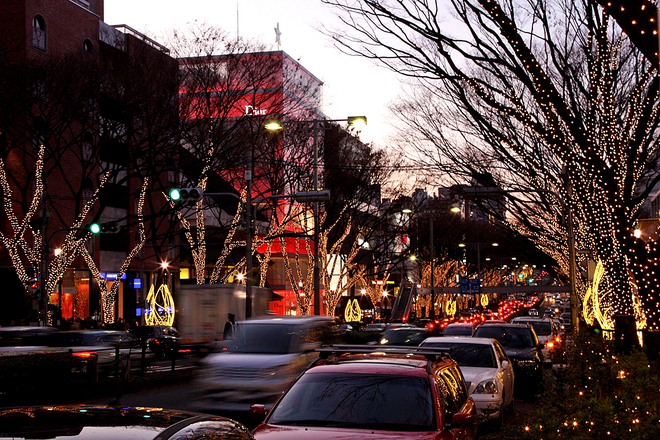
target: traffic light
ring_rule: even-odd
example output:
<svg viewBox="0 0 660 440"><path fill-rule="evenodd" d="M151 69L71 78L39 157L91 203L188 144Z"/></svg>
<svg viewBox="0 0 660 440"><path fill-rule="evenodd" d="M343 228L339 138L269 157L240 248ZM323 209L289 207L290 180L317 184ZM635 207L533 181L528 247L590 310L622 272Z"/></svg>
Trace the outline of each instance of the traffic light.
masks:
<svg viewBox="0 0 660 440"><path fill-rule="evenodd" d="M40 299L41 295L41 283L40 278L33 278L28 281L28 293L31 298L36 299Z"/></svg>
<svg viewBox="0 0 660 440"><path fill-rule="evenodd" d="M116 233L120 232L119 226L115 223L92 223L89 227L89 229L92 234L107 233Z"/></svg>
<svg viewBox="0 0 660 440"><path fill-rule="evenodd" d="M172 188L169 192L169 196L172 201L179 203L194 203L200 200L203 196L203 192L200 188L196 187L189 188Z"/></svg>

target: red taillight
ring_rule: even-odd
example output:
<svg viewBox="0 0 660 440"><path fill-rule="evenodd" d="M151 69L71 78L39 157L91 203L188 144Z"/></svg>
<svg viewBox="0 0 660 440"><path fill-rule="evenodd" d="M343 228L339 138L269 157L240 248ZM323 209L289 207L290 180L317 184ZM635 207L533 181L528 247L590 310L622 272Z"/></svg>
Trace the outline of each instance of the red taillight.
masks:
<svg viewBox="0 0 660 440"><path fill-rule="evenodd" d="M177 351L180 353L189 353L192 351L189 349L182 349Z"/></svg>
<svg viewBox="0 0 660 440"><path fill-rule="evenodd" d="M95 353L91 352L76 352L71 354L73 355L73 356L81 358L88 358L92 357Z"/></svg>

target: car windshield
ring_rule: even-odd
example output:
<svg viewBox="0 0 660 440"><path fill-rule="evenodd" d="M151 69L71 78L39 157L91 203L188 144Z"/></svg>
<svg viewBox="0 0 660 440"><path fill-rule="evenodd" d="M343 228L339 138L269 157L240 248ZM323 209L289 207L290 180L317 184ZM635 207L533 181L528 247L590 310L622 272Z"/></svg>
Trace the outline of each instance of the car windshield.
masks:
<svg viewBox="0 0 660 440"><path fill-rule="evenodd" d="M538 336L548 336L552 334L552 327L550 323L548 322L531 322L528 324L531 324L535 331Z"/></svg>
<svg viewBox="0 0 660 440"><path fill-rule="evenodd" d="M412 330L402 330L394 331L396 330L386 331L383 335L381 342L383 344L395 345L404 344L410 344L417 345L424 340L427 335L424 331L414 329Z"/></svg>
<svg viewBox="0 0 660 440"><path fill-rule="evenodd" d="M476 329L474 337L483 337L496 339L503 347L530 347L534 346L534 342L532 339L532 333L529 329L529 327L524 326L516 327L482 326Z"/></svg>
<svg viewBox="0 0 660 440"><path fill-rule="evenodd" d="M240 323L237 328L234 338L230 340L229 352L250 353L283 354L292 352L293 345L297 343L300 326L292 325L264 323L266 324L248 323Z"/></svg>
<svg viewBox="0 0 660 440"><path fill-rule="evenodd" d="M485 344L480 344L453 342L432 342L422 344L423 347L432 347L449 348L451 357L457 362L459 366L489 368L497 368L497 364L495 354L491 345Z"/></svg>
<svg viewBox="0 0 660 440"><path fill-rule="evenodd" d="M443 335L448 336L472 336L472 326L449 326L443 331Z"/></svg>
<svg viewBox="0 0 660 440"><path fill-rule="evenodd" d="M338 427L364 429L403 431L435 431L434 405L428 378L396 375L329 373L313 373L302 376L282 398L280 402L270 415L267 423L277 425Z"/></svg>

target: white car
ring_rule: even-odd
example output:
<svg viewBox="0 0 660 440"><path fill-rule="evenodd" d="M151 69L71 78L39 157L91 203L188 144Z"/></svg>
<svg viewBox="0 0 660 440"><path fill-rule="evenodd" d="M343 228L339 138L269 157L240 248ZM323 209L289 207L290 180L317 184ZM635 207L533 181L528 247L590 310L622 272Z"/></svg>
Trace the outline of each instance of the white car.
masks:
<svg viewBox="0 0 660 440"><path fill-rule="evenodd" d="M484 420L494 420L501 423L506 410L512 407L514 400L514 373L512 364L500 344L496 340L488 338L464 337L445 337L429 337L419 346L424 347L438 347L451 349L450 355L458 364L465 379L469 394L475 402L478 413Z"/></svg>

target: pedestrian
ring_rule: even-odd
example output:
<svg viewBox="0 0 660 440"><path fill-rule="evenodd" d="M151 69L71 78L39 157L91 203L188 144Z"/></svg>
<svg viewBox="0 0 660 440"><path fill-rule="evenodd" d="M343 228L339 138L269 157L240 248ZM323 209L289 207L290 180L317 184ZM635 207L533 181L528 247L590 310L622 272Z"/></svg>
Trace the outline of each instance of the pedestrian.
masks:
<svg viewBox="0 0 660 440"><path fill-rule="evenodd" d="M231 339L233 336L236 323L235 322L235 315L231 313L228 313L228 320L225 325L223 333L223 339Z"/></svg>

